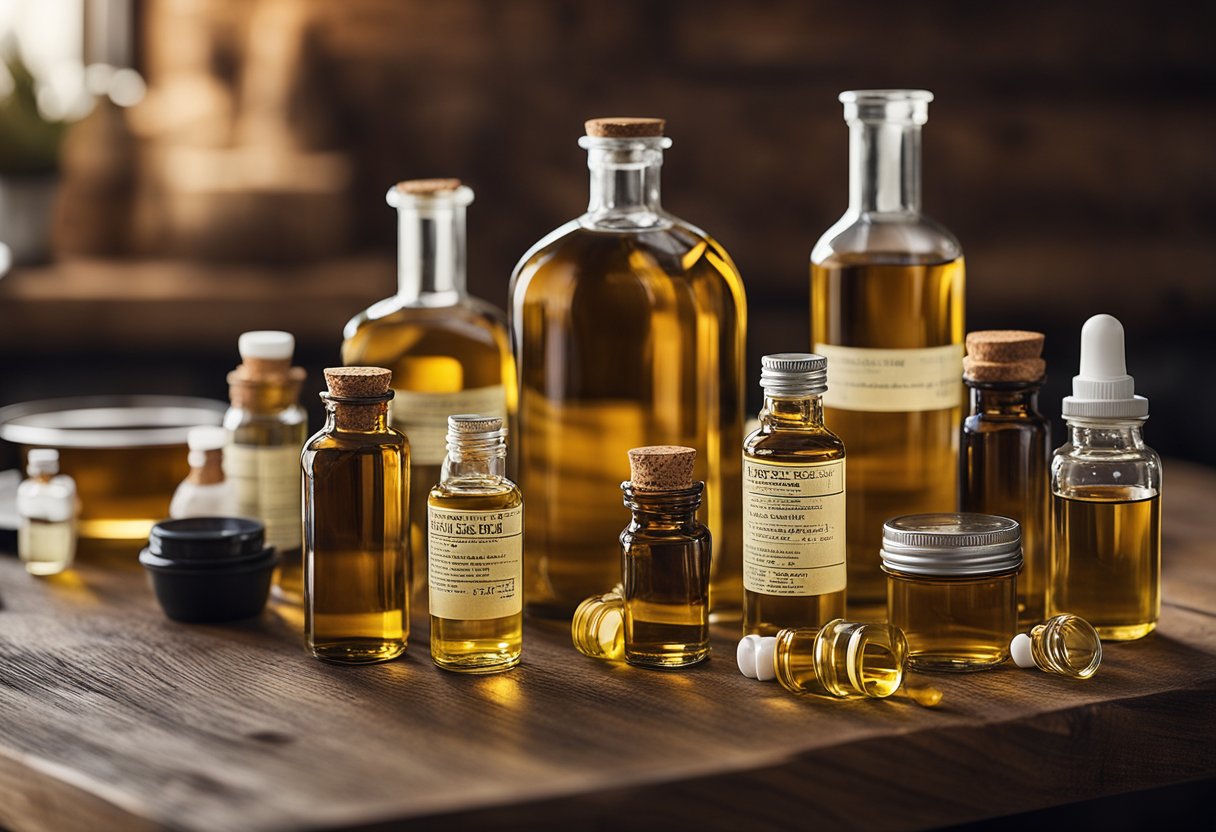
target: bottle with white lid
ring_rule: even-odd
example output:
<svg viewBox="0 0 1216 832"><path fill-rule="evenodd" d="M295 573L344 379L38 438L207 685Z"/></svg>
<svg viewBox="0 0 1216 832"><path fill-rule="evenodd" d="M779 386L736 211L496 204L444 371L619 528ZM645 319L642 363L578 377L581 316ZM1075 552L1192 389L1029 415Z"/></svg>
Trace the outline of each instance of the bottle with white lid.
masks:
<svg viewBox="0 0 1216 832"><path fill-rule="evenodd" d="M56 574L70 566L75 557L77 534L76 524L77 508L76 484L70 476L59 474L59 455L57 450L37 448L29 450L27 460L27 473L29 477L18 486L16 503L20 522L18 533L18 553L28 572L33 575L44 576Z"/></svg>
<svg viewBox="0 0 1216 832"><path fill-rule="evenodd" d="M227 517L236 516L236 493L231 481L225 479L223 467L223 451L228 439L228 431L221 426L199 426L190 429L187 435L189 455L190 472L174 493L169 509L170 517L176 519L195 517Z"/></svg>
<svg viewBox="0 0 1216 832"><path fill-rule="evenodd" d="M1073 381L1073 394L1063 399L1062 412L1069 428L1069 441L1054 452L1051 467L1052 515L1052 546L1048 614L1073 613L1089 621L1104 640L1132 640L1154 631L1160 611L1160 497L1162 470L1159 456L1143 442L1142 425L1148 414L1148 399L1135 395L1133 378L1126 372L1123 326L1116 318L1104 314L1091 317L1082 328L1080 371Z"/></svg>
<svg viewBox="0 0 1216 832"><path fill-rule="evenodd" d="M1061 614L1033 627L1028 633L1021 633L1014 637L1010 644L1010 656L1019 668L1037 668L1046 672L1077 679L1088 679L1098 670L1102 656L1100 637L1095 628L1082 618L1069 614Z"/></svg>

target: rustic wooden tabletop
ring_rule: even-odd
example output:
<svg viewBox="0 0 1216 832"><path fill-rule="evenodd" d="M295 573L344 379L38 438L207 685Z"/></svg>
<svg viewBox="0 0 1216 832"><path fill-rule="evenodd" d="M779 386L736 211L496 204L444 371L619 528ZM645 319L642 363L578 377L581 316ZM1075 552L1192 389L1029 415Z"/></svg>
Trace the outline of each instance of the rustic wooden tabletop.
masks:
<svg viewBox="0 0 1216 832"><path fill-rule="evenodd" d="M17 830L179 829L186 830L269 830L442 825L446 828L650 828L749 829L827 828L903 829L956 823L1216 775L1216 569L1212 568L1216 472L1167 461L1164 495L1164 604L1159 632L1139 642L1108 646L1100 672L1086 683L1008 667L975 675L930 677L945 695L941 706L928 710L906 700L848 702L794 696L774 685L747 680L733 667L734 632L718 633L711 662L684 673L655 672L591 661L574 652L564 627L529 624L523 666L500 676L460 677L432 668L421 621L403 661L353 669L325 665L304 655L297 610L272 607L256 621L226 626L181 625L164 619L132 557L127 564L86 561L57 579L31 579L13 556L0 559L0 825Z"/></svg>

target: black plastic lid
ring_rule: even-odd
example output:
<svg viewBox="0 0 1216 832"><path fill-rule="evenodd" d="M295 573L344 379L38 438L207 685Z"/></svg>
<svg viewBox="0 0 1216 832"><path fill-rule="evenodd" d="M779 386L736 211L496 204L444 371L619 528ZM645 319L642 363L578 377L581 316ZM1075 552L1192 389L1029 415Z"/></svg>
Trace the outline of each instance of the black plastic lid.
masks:
<svg viewBox="0 0 1216 832"><path fill-rule="evenodd" d="M230 517L202 517L163 521L154 525L149 536L148 550L151 554L170 560L210 560L244 556L261 552L264 547L264 525L256 520Z"/></svg>

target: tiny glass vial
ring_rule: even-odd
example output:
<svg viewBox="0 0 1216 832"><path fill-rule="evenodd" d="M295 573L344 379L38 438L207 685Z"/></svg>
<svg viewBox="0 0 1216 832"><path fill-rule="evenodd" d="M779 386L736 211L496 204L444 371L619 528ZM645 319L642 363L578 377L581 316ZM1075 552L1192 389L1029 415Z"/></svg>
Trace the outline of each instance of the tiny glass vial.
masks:
<svg viewBox="0 0 1216 832"><path fill-rule="evenodd" d="M744 566L744 634L772 635L785 628L821 626L844 615L847 572L845 548L845 446L823 423L822 395L826 389L826 358L812 354L787 353L763 356L760 385L766 392L759 427L745 439L743 448Z"/></svg>
<svg viewBox="0 0 1216 832"><path fill-rule="evenodd" d="M967 334L963 379L969 391L970 407L961 431L959 511L1007 516L1020 523L1024 564L1018 579L1019 623L1024 627L1038 623L1046 617L1046 607L1050 502L1047 470L1050 445L1050 423L1038 410L1038 393L1044 381L1045 364L1041 357L1044 336L1040 333L1008 330L971 332Z"/></svg>
<svg viewBox="0 0 1216 832"><path fill-rule="evenodd" d="M1101 662L1102 654L1100 636L1093 626L1080 617L1069 614L1061 614L1053 617L1031 629L1029 633L1020 633L1010 642L1010 654L1015 664L1022 669L1035 667L1046 672L1077 679L1088 679L1096 672Z"/></svg>
<svg viewBox="0 0 1216 832"><path fill-rule="evenodd" d="M709 657L709 588L711 557L711 533L697 518L705 483L692 481L696 450L677 446L653 446L629 450L631 479L621 484L625 505L633 512L630 524L620 535L624 597L624 656L628 663L645 667L674 668L695 664Z"/></svg>
<svg viewBox="0 0 1216 832"><path fill-rule="evenodd" d="M489 673L510 669L519 663L522 650L523 499L519 489L506 475L507 433L502 417L470 414L449 416L447 431L447 453L442 466L440 483L430 490L428 501L428 572L431 656L437 667L458 672Z"/></svg>
<svg viewBox="0 0 1216 832"><path fill-rule="evenodd" d="M227 375L231 405L222 422L229 433L229 441L224 450L224 472L236 491L236 515L256 519L264 524L266 544L275 548L280 558L272 589L277 600L298 604L303 601L303 577L300 452L307 437L307 416L298 399L305 376L303 368L291 366L295 343L293 335L280 331L256 331L243 333L237 342L242 363Z"/></svg>
<svg viewBox="0 0 1216 832"><path fill-rule="evenodd" d="M18 535L18 554L26 569L31 575L46 576L60 573L71 565L75 556L77 537L77 492L75 482L71 477L59 473L59 453L53 449L36 448L29 451L27 458L27 478L17 488L16 506L19 518Z"/></svg>
<svg viewBox="0 0 1216 832"><path fill-rule="evenodd" d="M806 693L843 698L886 698L896 693L903 684L908 658L908 645L902 631L888 624L858 623L836 618L820 628L792 628L781 630L774 638L749 634L739 643L736 657L740 671L746 676L764 681L776 678L783 687L795 693Z"/></svg>
<svg viewBox="0 0 1216 832"><path fill-rule="evenodd" d="M1162 468L1159 456L1143 442L1142 426L1148 415L1148 400L1134 393L1134 379L1126 372L1123 326L1111 315L1098 315L1088 320L1082 329L1080 371L1073 379L1073 395L1065 398L1061 409L1069 430L1068 442L1055 451L1051 463L1052 519L1052 554L1048 615L1070 612L1088 620L1104 640L1124 641L1142 637L1155 630L1160 611L1161 536L1160 501Z"/></svg>
<svg viewBox="0 0 1216 832"><path fill-rule="evenodd" d="M228 441L228 432L221 426L198 426L190 429L187 434L189 474L177 488L170 503L169 514L171 519L180 519L198 517L226 517L237 516L237 498L233 483L225 478L223 463L225 446Z"/></svg>
<svg viewBox="0 0 1216 832"><path fill-rule="evenodd" d="M409 631L409 554L408 545L409 443L405 436L387 425L390 371L372 366L325 369L328 392L320 394L326 406L326 425L305 444L301 458L304 481L304 602L306 647L316 658L341 664L361 664L391 660L405 652Z"/></svg>
<svg viewBox="0 0 1216 832"><path fill-rule="evenodd" d="M999 516L962 513L908 515L890 520L883 527L882 565L888 580L888 622L902 630L908 642L910 666L921 671L979 671L1001 664L1008 656L1008 645L1017 631L1017 575L1022 565L1019 524L1014 520Z"/></svg>
<svg viewBox="0 0 1216 832"><path fill-rule="evenodd" d="M610 592L586 598L576 609L571 624L572 641L577 650L587 657L611 661L624 661L624 589L619 583Z"/></svg>

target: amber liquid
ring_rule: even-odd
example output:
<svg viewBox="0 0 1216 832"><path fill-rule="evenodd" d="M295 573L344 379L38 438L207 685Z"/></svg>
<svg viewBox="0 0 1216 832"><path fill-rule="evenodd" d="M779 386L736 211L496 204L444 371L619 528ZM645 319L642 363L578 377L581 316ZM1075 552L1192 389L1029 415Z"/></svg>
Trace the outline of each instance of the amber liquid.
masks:
<svg viewBox="0 0 1216 832"><path fill-rule="evenodd" d="M910 666L921 670L966 672L987 669L1003 662L1008 656L1008 645L1017 632L1016 591L1016 574L962 579L943 579L920 576L891 576L889 587L889 622L902 630L907 640Z"/></svg>
<svg viewBox="0 0 1216 832"><path fill-rule="evenodd" d="M407 512L409 447L398 433L335 433L319 434L307 443L303 456L305 480L305 630L308 647L317 658L342 663L368 663L393 659L406 649L409 627L408 585Z"/></svg>
<svg viewBox="0 0 1216 832"><path fill-rule="evenodd" d="M881 529L886 520L900 515L953 510L957 497L958 424L961 418L961 380L959 406L934 410L887 412L868 412L825 407L825 421L847 446L847 542L849 614L855 618L881 617L885 598L885 578L880 568ZM964 266L962 258L944 262L908 262L908 256L874 254L839 256L811 267L811 343L862 348L901 349L935 347L964 342ZM828 386L832 387L832 369L829 365Z"/></svg>
<svg viewBox="0 0 1216 832"><path fill-rule="evenodd" d="M520 484L530 503L526 519L525 596L530 613L568 617L585 597L604 593L620 580L617 538L623 519L618 487L628 474L627 451L638 446L671 444L697 448L695 479L706 482L706 496L701 516L714 535L712 596L715 615L738 617L742 601L741 530L741 444L743 436L743 366L746 311L742 282L728 255L717 243L685 225L635 234L594 231L572 225L555 233L555 241L536 250L521 266L514 281L512 323L517 334L520 381Z"/></svg>
<svg viewBox="0 0 1216 832"><path fill-rule="evenodd" d="M366 311L348 324L341 357L346 366L365 365L391 369L393 389L422 393L450 394L499 385L504 387L506 413L509 422L515 411L514 365L507 331L499 311L477 299L463 298L455 305L443 307L395 307L395 297ZM414 487L411 494L409 543L413 564L413 589L417 603L426 604L427 550L426 520L428 491L440 478L441 460L433 463L412 463L410 475ZM446 413L436 423L437 429L446 427Z"/></svg>
<svg viewBox="0 0 1216 832"><path fill-rule="evenodd" d="M1048 612L1053 615L1068 611L1090 622L1104 640L1129 640L1139 638L1155 630L1160 611L1160 495L1149 489L1133 486L1093 486L1075 489L1067 496L1053 495L1053 568Z"/></svg>
<svg viewBox="0 0 1216 832"><path fill-rule="evenodd" d="M709 603L710 543L703 526L699 534L690 537L674 531L671 535L635 534L625 543L623 574L625 591L625 627L624 654L627 662L647 667L672 668L698 663L709 656Z"/></svg>
<svg viewBox="0 0 1216 832"><path fill-rule="evenodd" d="M778 636L774 658L777 681L791 692L825 696L885 698L894 694L902 685L908 649L899 637L882 630L869 632L866 625L836 619L823 628L793 628L782 631Z"/></svg>
<svg viewBox="0 0 1216 832"><path fill-rule="evenodd" d="M448 670L471 673L492 673L518 666L522 652L522 610L518 614L488 619L451 619L430 615L430 638L432 658L436 665ZM431 490L428 501L430 506L458 511L499 511L519 507L523 501L518 487L510 486L496 493L454 493L440 486Z"/></svg>

